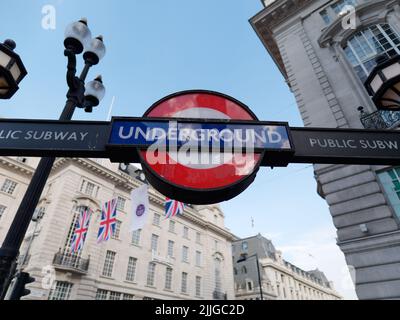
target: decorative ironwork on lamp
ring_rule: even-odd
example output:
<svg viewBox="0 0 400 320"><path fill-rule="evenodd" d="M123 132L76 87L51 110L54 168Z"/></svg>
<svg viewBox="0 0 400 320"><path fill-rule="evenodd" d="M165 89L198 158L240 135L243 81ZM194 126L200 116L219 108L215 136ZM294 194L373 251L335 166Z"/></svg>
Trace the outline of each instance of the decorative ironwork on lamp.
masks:
<svg viewBox="0 0 400 320"><path fill-rule="evenodd" d="M16 93L19 88L18 85L27 74L27 72L19 55L14 52L15 47L16 49L16 44L13 40L7 39L4 43L0 43L0 99L9 99Z"/></svg>
<svg viewBox="0 0 400 320"><path fill-rule="evenodd" d="M400 56L396 56L388 60L387 56L380 56L376 59L377 65L372 71L365 83L365 86L372 98L378 110L396 111L400 111Z"/></svg>

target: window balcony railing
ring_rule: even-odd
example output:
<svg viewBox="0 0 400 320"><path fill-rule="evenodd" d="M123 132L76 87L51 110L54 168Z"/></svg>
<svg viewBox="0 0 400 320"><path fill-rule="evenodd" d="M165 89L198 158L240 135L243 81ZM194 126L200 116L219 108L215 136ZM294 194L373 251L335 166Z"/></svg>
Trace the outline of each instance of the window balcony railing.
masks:
<svg viewBox="0 0 400 320"><path fill-rule="evenodd" d="M369 114L364 111L363 106L358 109L360 112L360 119L365 129L372 129L381 130L390 129L394 129L400 126L400 111L377 111Z"/></svg>
<svg viewBox="0 0 400 320"><path fill-rule="evenodd" d="M89 264L90 259L84 259L82 258L78 255L70 253L65 253L59 252L55 254L53 261L53 265L58 269L77 273L81 274L85 274L88 272Z"/></svg>

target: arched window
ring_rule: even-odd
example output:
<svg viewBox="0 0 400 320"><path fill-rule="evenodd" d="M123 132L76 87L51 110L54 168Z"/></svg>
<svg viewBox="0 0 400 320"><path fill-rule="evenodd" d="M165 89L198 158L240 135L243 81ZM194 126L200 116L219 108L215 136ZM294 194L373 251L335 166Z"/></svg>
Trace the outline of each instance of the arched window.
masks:
<svg viewBox="0 0 400 320"><path fill-rule="evenodd" d="M244 265L242 268L242 272L241 270L242 274L247 274L247 269Z"/></svg>
<svg viewBox="0 0 400 320"><path fill-rule="evenodd" d="M83 211L89 209L85 206L79 206L77 207L76 207L73 213L71 224L69 228L66 240L64 247L64 253L71 253L71 246L74 234L77 227L78 221L80 215Z"/></svg>
<svg viewBox="0 0 400 320"><path fill-rule="evenodd" d="M400 54L400 37L389 24L378 24L364 29L358 32L348 40L344 50L348 60L351 63L359 78L364 82L372 70L376 65L376 58L381 55L385 55L389 58Z"/></svg>
<svg viewBox="0 0 400 320"><path fill-rule="evenodd" d="M238 273L237 269L235 267L234 269L234 275L237 275Z"/></svg>
<svg viewBox="0 0 400 320"><path fill-rule="evenodd" d="M215 291L220 292L222 291L222 285L221 270L221 266L222 262L220 258L215 258L214 262L215 272Z"/></svg>

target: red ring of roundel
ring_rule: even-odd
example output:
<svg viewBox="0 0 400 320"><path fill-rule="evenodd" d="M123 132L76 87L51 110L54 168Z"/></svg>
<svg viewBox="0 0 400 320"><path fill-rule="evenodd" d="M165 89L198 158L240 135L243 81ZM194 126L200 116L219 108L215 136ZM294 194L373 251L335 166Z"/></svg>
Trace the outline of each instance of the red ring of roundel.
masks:
<svg viewBox="0 0 400 320"><path fill-rule="evenodd" d="M146 151L141 151L141 157L152 170L158 175L171 183L181 187L201 190L208 189L222 188L238 182L248 176L239 176L235 175L236 169L233 164L226 164L210 169L195 169L186 167L180 164L161 164L151 165L147 160ZM173 117L177 112L196 107L199 108L209 108L214 109L228 115L231 119L238 120L257 120L250 113L237 103L222 96L210 93L184 93L181 95L175 96L169 99L165 100L151 108L145 115L147 117L163 117L168 118ZM261 155L255 155L255 163L254 168L250 175L257 169L257 164L261 160ZM168 154L166 154L167 159L170 159Z"/></svg>

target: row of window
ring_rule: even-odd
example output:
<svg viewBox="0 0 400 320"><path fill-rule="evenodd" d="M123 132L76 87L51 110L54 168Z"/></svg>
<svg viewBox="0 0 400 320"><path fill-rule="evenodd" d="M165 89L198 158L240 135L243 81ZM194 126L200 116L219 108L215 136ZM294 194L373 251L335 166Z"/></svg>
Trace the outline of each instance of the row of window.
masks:
<svg viewBox="0 0 400 320"><path fill-rule="evenodd" d="M151 248L152 252L157 253L158 252L159 236L155 234L152 234L151 241ZM175 242L169 239L168 244L168 248L167 253L168 257L174 258L175 256ZM182 262L186 262L189 263L189 247L183 245L182 250ZM195 258L196 256L196 266L201 266L201 258L202 256L200 251L196 251ZM135 239L136 241L136 236Z"/></svg>
<svg viewBox="0 0 400 320"><path fill-rule="evenodd" d="M285 287L287 286L292 287L299 292L297 294L297 300L299 297L303 298L303 294L307 297L314 297L319 299L323 297L323 294L320 292L307 286L296 281L290 277L287 277L281 273L279 278L278 272L275 272L276 280L281 282L277 286L278 296L283 296L286 300L287 296L286 289ZM294 298L294 290L290 288L291 297ZM282 287L282 293L280 289L280 287L281 289L280 285L281 283Z"/></svg>
<svg viewBox="0 0 400 320"><path fill-rule="evenodd" d="M48 299L51 300L68 300L70 297L73 285L73 284L68 282L62 281L56 281L55 284L51 290ZM123 293L98 289L96 293L95 300L133 300L134 295Z"/></svg>
<svg viewBox="0 0 400 320"><path fill-rule="evenodd" d="M97 197L100 189L100 187L91 182L87 180L83 179L80 188L80 192L93 197ZM13 195L15 191L18 184L18 183L10 179L6 179L3 183L1 188L0 191L6 193L10 195ZM117 209L121 211L125 211L126 199L118 195L117 200Z"/></svg>
<svg viewBox="0 0 400 320"><path fill-rule="evenodd" d="M113 269L116 255L116 252L111 251L107 251L105 260L103 268L102 275L108 277L112 277L113 273ZM136 270L137 260L136 258L130 257L129 259L126 278L127 281L134 281L135 277ZM202 266L202 254L200 251L196 251L195 259L196 261L196 266ZM189 249L187 247L183 247L182 256L182 262L188 262L188 253ZM170 253L173 254L172 248ZM169 255L169 257L173 257L173 255ZM170 252L170 247L169 250Z"/></svg>
<svg viewBox="0 0 400 320"><path fill-rule="evenodd" d="M96 185L96 184L85 179L83 179L80 187L79 191L84 194L95 198L97 197L100 189L100 186ZM122 211L126 210L125 209L126 202L127 200L126 199L118 195L117 200L117 210Z"/></svg>
<svg viewBox="0 0 400 320"><path fill-rule="evenodd" d="M153 225L160 227L161 227L161 215L156 213L154 213L153 218ZM168 231L174 233L176 232L176 222L173 220L169 220L169 224ZM185 226L183 226L183 232L182 234L183 238L190 240L189 234L190 230L189 227ZM201 244L201 233L197 231L196 232L196 243Z"/></svg>
<svg viewBox="0 0 400 320"><path fill-rule="evenodd" d="M98 300L133 300L135 295L123 293L112 291L105 290L101 289L98 289L96 293L96 295L95 299Z"/></svg>
<svg viewBox="0 0 400 320"><path fill-rule="evenodd" d="M75 227L76 229L77 221L80 212L87 209L87 208L83 206L78 206L75 210L71 225L68 233L67 238L65 245L66 250L70 249ZM154 254L158 255L159 243L159 236L155 234L151 234L151 249ZM140 229L132 232L131 242L133 245L140 246L142 230ZM175 242L169 239L168 243L167 256L173 258L175 257ZM189 246L182 246L182 253L181 257L183 262L189 263ZM119 240L121 228L122 222L117 220L115 230L112 237ZM202 266L202 253L198 249L195 253L195 260L196 266ZM200 240L200 234L197 236L197 240ZM170 224L174 226L175 221L169 221L174 224ZM186 226L184 230L190 230Z"/></svg>
<svg viewBox="0 0 400 320"><path fill-rule="evenodd" d="M0 191L7 194L12 195L13 195L17 187L18 183L9 179L6 179L3 183L1 188ZM0 205L0 219L1 219L5 212L7 208L6 206L2 205Z"/></svg>
<svg viewBox="0 0 400 320"><path fill-rule="evenodd" d="M102 275L108 277L112 277L114 262L115 264L116 252L111 251L107 251L102 273ZM137 267L138 258L129 257L126 275L125 280L130 282L134 282L136 277ZM155 286L156 263L150 262L148 266L147 275L146 286L156 287ZM165 282L164 289L168 290L172 290L172 285L173 269L170 267L166 267L165 272ZM186 272L182 272L181 281L181 293L188 293L188 275ZM196 291L196 296L201 296L201 277L196 275Z"/></svg>
<svg viewBox="0 0 400 320"><path fill-rule="evenodd" d="M56 281L55 284L51 290L48 299L51 300L69 300L72 290L73 284L68 282L62 281ZM130 294L113 291L106 290L102 289L97 289L95 300L134 300L134 295ZM165 289L171 290L172 286L172 269L167 267L165 285ZM188 274L183 272L182 275L182 283L181 292L185 294L188 292ZM202 278L196 275L195 282L196 288L195 290L197 298L201 296L201 286Z"/></svg>
<svg viewBox="0 0 400 320"><path fill-rule="evenodd" d="M51 300L68 300L70 297L71 292L72 288L72 283L67 282L63 281L56 281L54 286L53 287L50 291L48 299Z"/></svg>
<svg viewBox="0 0 400 320"><path fill-rule="evenodd" d="M176 227L176 222L172 220L169 220L169 227L168 231L172 233L175 233ZM153 220L153 224L157 226L160 226L160 221L161 217L158 213L154 213ZM188 226L183 226L183 238L190 240L189 233L190 230ZM196 231L196 243L201 245L201 241L202 237L200 232ZM218 240L214 240L214 249L217 250L219 249L219 242ZM138 245L138 242L131 241L133 242L131 243ZM137 235L132 238L138 238Z"/></svg>
<svg viewBox="0 0 400 320"><path fill-rule="evenodd" d="M278 297L282 297L285 299L289 298L290 299L304 300L304 299L308 300L312 299L323 300L325 297L325 295L318 291L314 289L311 289L305 286L301 287L301 285L299 285L300 289L295 292L293 289L290 289L290 294L289 296L289 292L287 292L285 287L282 287L282 291L280 285L277 285L277 291ZM304 290L302 289L301 288L304 288Z"/></svg>
<svg viewBox="0 0 400 320"><path fill-rule="evenodd" d="M131 243L134 245L139 246L140 244L142 230L140 229L133 232L132 235ZM152 252L157 253L158 251L159 240L159 236L155 234L152 234L151 239L151 248ZM174 258L175 256L175 242L171 240L168 240L167 255L169 257ZM183 245L182 250L182 262L185 262L189 263L189 247ZM196 267L197 266L201 266L202 264L202 254L200 251L196 251L195 256Z"/></svg>

